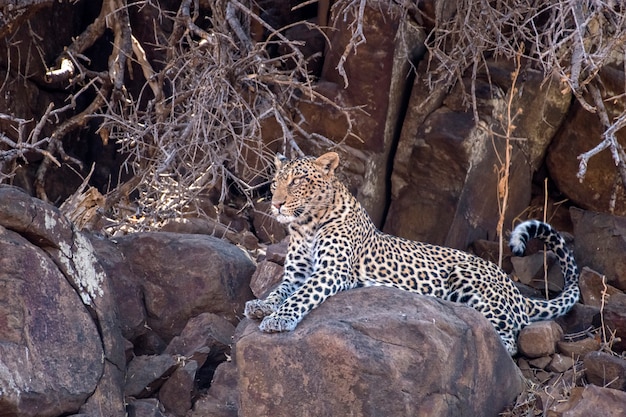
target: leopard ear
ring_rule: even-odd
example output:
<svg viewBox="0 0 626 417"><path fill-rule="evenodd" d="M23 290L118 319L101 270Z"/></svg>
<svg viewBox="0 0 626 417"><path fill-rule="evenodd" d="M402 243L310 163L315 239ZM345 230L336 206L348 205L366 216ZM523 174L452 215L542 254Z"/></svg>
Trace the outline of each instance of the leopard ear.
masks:
<svg viewBox="0 0 626 417"><path fill-rule="evenodd" d="M318 157L314 162L316 165L321 168L321 169L325 175L332 175L339 164L339 155L334 152L329 152Z"/></svg>
<svg viewBox="0 0 626 417"><path fill-rule="evenodd" d="M284 164L284 163L288 161L288 158L281 154L282 153L277 153L275 156L274 163L276 171L280 170Z"/></svg>

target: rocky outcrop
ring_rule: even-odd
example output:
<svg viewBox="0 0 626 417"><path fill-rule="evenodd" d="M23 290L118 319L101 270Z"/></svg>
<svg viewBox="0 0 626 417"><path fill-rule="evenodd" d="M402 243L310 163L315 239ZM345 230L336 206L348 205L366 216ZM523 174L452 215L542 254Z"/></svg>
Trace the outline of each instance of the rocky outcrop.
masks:
<svg viewBox="0 0 626 417"><path fill-rule="evenodd" d="M182 416L190 409L199 387L197 381L207 386L218 363L226 360L235 324L246 300L253 297L249 285L254 264L244 252L232 245L208 236L162 233L134 235L114 241L82 234L54 207L30 196L16 187L0 186L0 280L3 290L0 295L0 415L25 417L38 416L82 415L115 417L128 415L157 415L163 410L170 416ZM160 394L157 399L135 400Z"/></svg>
<svg viewBox="0 0 626 417"><path fill-rule="evenodd" d="M73 412L94 410L97 404L103 412L113 416L124 413L121 385L125 366L121 333L117 324L116 310L106 276L96 259L88 239L78 231L53 207L29 196L17 188L0 186L0 243L2 254L0 269L0 280L4 289L1 293L0 358L0 407L7 415L30 416L55 416Z"/></svg>
<svg viewBox="0 0 626 417"><path fill-rule="evenodd" d="M512 219L524 210L530 201L532 174L539 166L551 138L563 119L569 106L569 95L561 93L555 84L548 88L540 88L544 76L534 71L525 72L523 80L516 87L520 95L510 91L512 67L507 63L489 62L489 77L482 75L476 82L477 106L482 126L475 121L473 113L464 103L464 93L471 87L458 85L450 94L437 88L431 92L426 83L427 71L418 69L395 157L392 176L391 204L384 228L386 232L415 240L426 240L432 243L465 249L472 242L478 239L493 238L498 215L498 195L502 186L493 170L501 167L507 142L499 135L505 127L506 94L514 94L511 111L524 110L516 117L514 136L525 140L512 140L509 188L516 191L509 196L507 216L503 224L511 224ZM532 106L534 100L541 100L545 106ZM497 133L490 135L490 129Z"/></svg>
<svg viewBox="0 0 626 417"><path fill-rule="evenodd" d="M293 332L284 334L265 334L258 331L258 322L246 321L239 326L234 351L234 362L237 368L239 393L239 416L307 415L400 416L464 416L468 415L495 416L522 390L522 381L517 369L488 322L478 313L470 308L390 288L366 288L341 293L331 298L310 314Z"/></svg>

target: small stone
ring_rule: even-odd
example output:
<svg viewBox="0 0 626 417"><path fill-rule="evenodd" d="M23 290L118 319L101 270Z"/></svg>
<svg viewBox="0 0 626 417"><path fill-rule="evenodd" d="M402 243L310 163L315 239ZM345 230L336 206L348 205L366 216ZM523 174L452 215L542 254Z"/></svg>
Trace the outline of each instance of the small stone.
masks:
<svg viewBox="0 0 626 417"><path fill-rule="evenodd" d="M599 386L623 390L626 388L626 360L616 356L603 352L596 351L588 353L584 358L584 365L586 369L586 374L587 380L591 383Z"/></svg>
<svg viewBox="0 0 626 417"><path fill-rule="evenodd" d="M599 350L601 346L599 340L592 338L586 338L576 341L559 341L557 344L558 351L563 355L577 360L581 357L583 357L590 352Z"/></svg>
<svg viewBox="0 0 626 417"><path fill-rule="evenodd" d="M616 417L626 415L626 392L611 389L598 387L594 385L588 385L584 387L575 387L571 389L569 398L567 401L555 403L547 412L547 417L582 417L599 416Z"/></svg>
<svg viewBox="0 0 626 417"><path fill-rule="evenodd" d="M556 319L555 320L567 334L574 333L578 333L586 330L592 327L597 327L595 322L601 310L597 307L584 305L577 302L567 314Z"/></svg>
<svg viewBox="0 0 626 417"><path fill-rule="evenodd" d="M537 369L545 369L551 361L551 357L547 356L543 356L545 357L541 357L534 359L530 360L529 363L531 366Z"/></svg>
<svg viewBox="0 0 626 417"><path fill-rule="evenodd" d="M256 270L251 279L250 286L255 297L262 299L266 297L271 290L281 281L283 274L283 267L275 262L265 260L259 262Z"/></svg>
<svg viewBox="0 0 626 417"><path fill-rule="evenodd" d="M127 370L126 382L124 390L126 396L131 396L139 398L149 396L158 390L167 377L169 377L178 365L175 360L171 355L163 354L164 355L144 356L139 356L134 358L129 364Z"/></svg>
<svg viewBox="0 0 626 417"><path fill-rule="evenodd" d="M127 408L128 417L165 417L164 409L157 399L152 398L146 399L137 399L129 398Z"/></svg>
<svg viewBox="0 0 626 417"><path fill-rule="evenodd" d="M562 373L573 367L575 362L571 357L564 356L557 353L558 354L554 354L551 360L546 369L552 372Z"/></svg>
<svg viewBox="0 0 626 417"><path fill-rule="evenodd" d="M513 266L515 275L519 278L520 282L538 289L545 289L544 276L544 253L546 258L545 263L548 269L548 276L549 290L554 291L561 291L563 286L563 280L559 265L556 261L556 256L551 252L545 252L541 251L530 255L522 257L511 257L511 262Z"/></svg>
<svg viewBox="0 0 626 417"><path fill-rule="evenodd" d="M556 350L556 343L563 337L563 331L559 325L553 321L543 321L532 323L522 329L518 338L518 346L520 353L529 358L537 358L552 355Z"/></svg>
<svg viewBox="0 0 626 417"><path fill-rule="evenodd" d="M264 260L270 261L276 263L280 265L284 265L285 260L288 246L289 239L287 238L278 243L274 244L268 246L266 250L266 259Z"/></svg>

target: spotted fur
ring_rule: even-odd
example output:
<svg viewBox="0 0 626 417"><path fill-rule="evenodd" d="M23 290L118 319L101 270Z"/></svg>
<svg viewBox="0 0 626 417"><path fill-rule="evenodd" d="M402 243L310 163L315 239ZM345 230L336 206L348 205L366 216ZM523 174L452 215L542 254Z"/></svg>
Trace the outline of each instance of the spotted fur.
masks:
<svg viewBox="0 0 626 417"><path fill-rule="evenodd" d="M557 255L565 278L564 291L554 300L539 300L523 297L504 271L494 264L471 254L458 250L405 239L383 233L376 228L363 208L334 174L339 162L338 154L331 152L317 158L307 157L289 161L283 158L276 158L276 172L272 187L272 210L275 217L290 228L290 238L282 283L265 299L248 301L245 308L245 315L250 318L263 319L259 328L266 332L292 331L306 314L329 297L340 291L363 286L389 286L466 304L481 312L492 324L511 355L517 352L516 340L519 330L532 321L548 319L565 314L579 299L578 270L572 254L559 234L548 224L533 220L520 223L511 234L510 245L514 255L522 256L529 239L539 238Z"/></svg>

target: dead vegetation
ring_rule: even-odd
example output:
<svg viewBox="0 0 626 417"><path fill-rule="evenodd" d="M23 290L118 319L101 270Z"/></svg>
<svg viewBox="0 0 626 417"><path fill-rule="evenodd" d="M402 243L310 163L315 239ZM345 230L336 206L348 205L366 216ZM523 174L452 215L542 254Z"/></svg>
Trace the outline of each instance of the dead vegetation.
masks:
<svg viewBox="0 0 626 417"><path fill-rule="evenodd" d="M255 1L215 1L183 0L176 10L165 10L158 1L103 0L99 15L65 50L46 74L48 81L67 85L71 90L65 107L49 109L38 121L23 120L14 115L0 115L16 131L9 135L0 133L0 181L9 181L17 163L27 153L38 153L44 157L36 176L36 194L47 200L44 179L51 164L67 163L83 169L80 161L67 155L61 139L96 118L102 123L98 132L103 142L115 141L127 157L122 178L113 178L105 209L118 225L140 230L157 226L169 218L180 216L186 210L202 213L202 207L192 207L199 193L211 190L220 204L232 190L250 198L267 177L269 148L299 154L298 139L313 139L333 147L344 138L327 138L308 132L296 102L326 100L313 90L314 83L298 44L285 38L282 31L263 20ZM447 89L468 73L472 82L467 98L478 120L475 92L476 77L490 58L514 60L521 53L523 64L542 70L548 83L555 79L572 92L585 109L596 114L606 130L596 146L580 156L579 178L583 181L589 159L605 149L611 153L623 184L626 184L626 155L615 134L626 124L626 112L619 94L607 89L602 78L605 65L624 65L624 43L626 39L626 7L623 2L587 0L560 0L546 3L540 0L480 1L464 0L457 2L434 1L428 4L434 9L424 12L425 3L417 1L399 2L407 19L415 19L429 29L427 43L429 66L428 79L432 89ZM363 17L368 0L338 0L334 2L318 1L320 24L326 25L328 8L338 18L349 22L352 36L336 66L346 85L350 84L343 66L366 40ZM113 33L107 67L99 71L91 70L86 50L107 33ZM137 37L128 11L145 9L154 18L150 43ZM279 126L282 138L263 138L263 127L272 124ZM139 92L129 89L129 82L143 77L145 85ZM119 201L129 199L135 203L131 210L116 210ZM349 123L344 137L351 135L349 109L337 108ZM77 101L93 96L88 105L77 112ZM42 135L42 125L54 125L51 135ZM388 3L369 1L377 7L388 7Z"/></svg>

